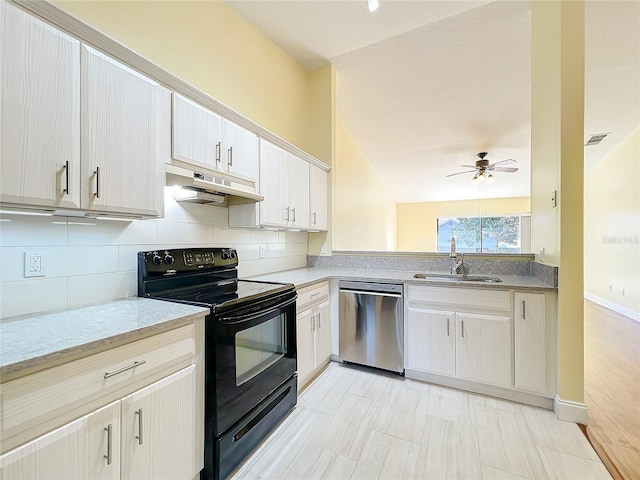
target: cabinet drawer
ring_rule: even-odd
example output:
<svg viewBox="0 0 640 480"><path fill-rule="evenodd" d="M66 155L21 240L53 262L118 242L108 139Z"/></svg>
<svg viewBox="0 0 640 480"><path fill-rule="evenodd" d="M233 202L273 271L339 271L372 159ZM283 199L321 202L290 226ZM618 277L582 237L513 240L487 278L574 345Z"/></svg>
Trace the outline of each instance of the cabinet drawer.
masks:
<svg viewBox="0 0 640 480"><path fill-rule="evenodd" d="M408 285L407 290L407 302L410 304L426 304L443 307L446 309L453 309L457 311L463 311L467 310L492 312L496 311L507 312L511 311L510 291L506 290L495 290L471 288L459 288L428 286Z"/></svg>
<svg viewBox="0 0 640 480"><path fill-rule="evenodd" d="M322 282L322 283L303 288L298 290L297 311L300 312L326 301L329 299L329 286L328 282Z"/></svg>
<svg viewBox="0 0 640 480"><path fill-rule="evenodd" d="M0 437L2 441L0 450L3 452L75 418L114 399L118 398L181 368L195 362L196 347L195 326L192 324L124 345L5 383L1 385Z"/></svg>

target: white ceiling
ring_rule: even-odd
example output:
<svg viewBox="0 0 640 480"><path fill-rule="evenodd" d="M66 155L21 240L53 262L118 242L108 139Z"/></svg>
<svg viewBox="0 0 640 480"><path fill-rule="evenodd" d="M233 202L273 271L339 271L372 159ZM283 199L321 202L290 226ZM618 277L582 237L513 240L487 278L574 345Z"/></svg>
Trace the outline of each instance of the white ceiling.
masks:
<svg viewBox="0 0 640 480"><path fill-rule="evenodd" d="M335 66L337 78L337 115L397 202L414 202L530 195L530 2L522 1L381 0L378 12L368 12L366 0L282 0L244 1L226 1L235 10L309 70L330 62ZM590 168L640 124L640 1L587 1L586 15L585 140L594 133L613 132L599 146L585 148L585 167ZM447 174L465 170L460 164L473 164L479 151L488 151L491 163L510 157L517 160L518 173L495 173L496 182L489 185L469 185L472 174L446 178Z"/></svg>

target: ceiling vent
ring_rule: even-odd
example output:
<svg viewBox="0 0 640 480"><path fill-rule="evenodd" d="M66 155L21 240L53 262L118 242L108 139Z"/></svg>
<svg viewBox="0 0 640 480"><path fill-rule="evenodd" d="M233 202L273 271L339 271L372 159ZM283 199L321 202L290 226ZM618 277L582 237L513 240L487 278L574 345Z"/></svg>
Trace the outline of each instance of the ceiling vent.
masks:
<svg viewBox="0 0 640 480"><path fill-rule="evenodd" d="M608 133L596 134L592 135L589 139L585 144L585 146L589 146L598 145L604 138L610 134L610 132Z"/></svg>

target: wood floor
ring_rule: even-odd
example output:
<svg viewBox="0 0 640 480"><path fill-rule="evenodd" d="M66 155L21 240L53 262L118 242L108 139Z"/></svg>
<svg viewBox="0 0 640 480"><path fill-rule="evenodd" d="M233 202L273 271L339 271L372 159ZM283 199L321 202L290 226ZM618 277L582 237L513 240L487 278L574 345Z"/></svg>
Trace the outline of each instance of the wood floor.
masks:
<svg viewBox="0 0 640 480"><path fill-rule="evenodd" d="M374 373L366 369L332 363L300 396L297 408L234 474L233 479L411 479L417 478L450 479L606 479L612 478L576 424L558 421L552 412L389 375Z"/></svg>
<svg viewBox="0 0 640 480"><path fill-rule="evenodd" d="M585 403L588 409L589 420L587 430L589 438L614 477L629 480L640 479L640 323L634 321L589 301L585 301Z"/></svg>

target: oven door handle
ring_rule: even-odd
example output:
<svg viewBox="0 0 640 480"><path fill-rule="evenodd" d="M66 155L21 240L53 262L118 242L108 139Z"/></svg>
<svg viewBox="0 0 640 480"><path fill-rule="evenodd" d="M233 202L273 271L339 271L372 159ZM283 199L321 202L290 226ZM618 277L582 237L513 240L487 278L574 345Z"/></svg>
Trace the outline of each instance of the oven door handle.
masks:
<svg viewBox="0 0 640 480"><path fill-rule="evenodd" d="M273 306L265 311L253 312L247 315L227 316L223 316L219 317L218 321L223 324L235 324L247 322L279 310L292 304L294 304L297 298L297 295L292 298L290 298L280 303Z"/></svg>

